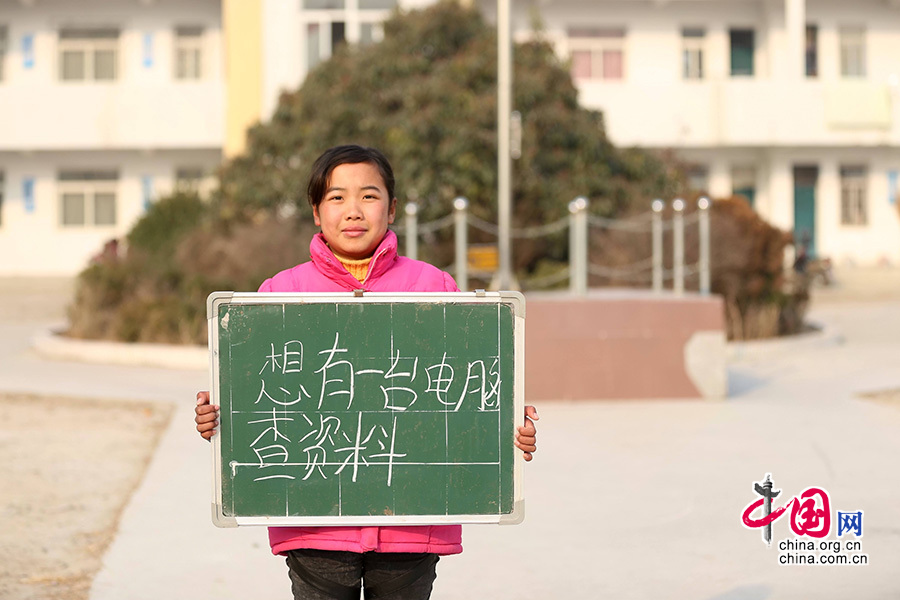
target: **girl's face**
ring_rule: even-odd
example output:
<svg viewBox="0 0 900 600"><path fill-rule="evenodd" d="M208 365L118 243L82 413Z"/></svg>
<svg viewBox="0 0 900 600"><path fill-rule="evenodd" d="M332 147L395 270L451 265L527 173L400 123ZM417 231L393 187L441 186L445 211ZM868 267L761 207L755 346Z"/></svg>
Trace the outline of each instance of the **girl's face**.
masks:
<svg viewBox="0 0 900 600"><path fill-rule="evenodd" d="M323 235L333 252L341 258L359 259L371 257L386 233L389 224L393 223L396 207L396 199L388 197L386 186L378 169L370 163L340 164L332 170L323 200L313 210L315 224L320 227Z"/></svg>

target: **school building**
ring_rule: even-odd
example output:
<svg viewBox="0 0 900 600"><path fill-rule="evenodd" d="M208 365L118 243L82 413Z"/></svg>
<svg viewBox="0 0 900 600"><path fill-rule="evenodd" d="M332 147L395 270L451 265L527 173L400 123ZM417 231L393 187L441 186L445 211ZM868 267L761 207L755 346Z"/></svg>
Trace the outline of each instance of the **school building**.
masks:
<svg viewBox="0 0 900 600"><path fill-rule="evenodd" d="M900 102L900 0L538 0L513 0L513 31L517 40L533 35L534 14L539 13L543 34L570 63L583 105L603 111L609 136L616 145L672 150L690 165L690 185L717 197L742 193L767 220L808 240L818 255L856 264L900 263ZM271 114L281 90L299 87L309 69L330 56L339 43L374 44L383 36L381 24L396 6L416 9L433 0L222 0L0 0L0 275L69 275L77 273L111 239L123 236L152 201L180 186L208 189L221 158L242 151L245 127ZM460 0L478 5L493 21L496 0Z"/></svg>
<svg viewBox="0 0 900 600"><path fill-rule="evenodd" d="M549 0L539 3L546 33L561 55L569 58L583 105L603 111L609 136L616 145L672 150L689 165L690 186L717 198L742 193L765 219L807 241L814 253L844 263L863 264L900 263L900 55L900 2L893 0L705 0L607 1ZM527 14L518 14L517 31L527 31Z"/></svg>

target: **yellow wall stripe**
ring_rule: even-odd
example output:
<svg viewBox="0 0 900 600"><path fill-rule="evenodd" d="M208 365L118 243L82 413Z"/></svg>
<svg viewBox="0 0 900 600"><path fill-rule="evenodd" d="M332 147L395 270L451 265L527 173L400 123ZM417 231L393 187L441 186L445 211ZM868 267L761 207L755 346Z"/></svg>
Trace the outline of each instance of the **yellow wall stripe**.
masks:
<svg viewBox="0 0 900 600"><path fill-rule="evenodd" d="M224 148L224 154L226 158L240 154L245 148L247 128L260 120L262 109L262 68L263 64L262 35L262 0L222 0L222 9L225 40L226 110L226 138Z"/></svg>

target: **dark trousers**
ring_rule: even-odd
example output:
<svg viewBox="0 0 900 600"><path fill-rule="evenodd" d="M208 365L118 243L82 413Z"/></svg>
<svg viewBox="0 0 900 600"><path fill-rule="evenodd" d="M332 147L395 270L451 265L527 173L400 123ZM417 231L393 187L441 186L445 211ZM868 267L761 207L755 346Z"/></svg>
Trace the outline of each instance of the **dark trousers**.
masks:
<svg viewBox="0 0 900 600"><path fill-rule="evenodd" d="M430 597L433 583L436 577L435 566L439 557L435 554L415 553L391 553L332 551L302 549L288 552L287 561L294 600L358 600L361 587L365 588L365 599L396 600L426 600Z"/></svg>

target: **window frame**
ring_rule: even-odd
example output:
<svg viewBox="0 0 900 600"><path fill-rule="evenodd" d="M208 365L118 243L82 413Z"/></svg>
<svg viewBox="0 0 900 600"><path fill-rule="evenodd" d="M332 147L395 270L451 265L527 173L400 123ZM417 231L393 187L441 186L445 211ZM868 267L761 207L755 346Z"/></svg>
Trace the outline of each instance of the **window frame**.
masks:
<svg viewBox="0 0 900 600"><path fill-rule="evenodd" d="M191 193L200 193L204 187L208 176L206 169L193 165L181 166L176 168L173 177L173 188L176 192Z"/></svg>
<svg viewBox="0 0 900 600"><path fill-rule="evenodd" d="M706 30L702 27L682 27L682 79L686 81L700 81L704 79L704 60L706 41Z"/></svg>
<svg viewBox="0 0 900 600"><path fill-rule="evenodd" d="M119 43L121 32L116 28L97 28L61 28L58 32L57 56L58 66L57 73L58 81L65 84L89 83L116 83L121 77L121 54L119 50ZM113 73L111 78L97 79L97 52L113 52ZM64 56L68 52L75 53L81 53L83 58L83 72L81 77L68 77L65 72L66 66Z"/></svg>
<svg viewBox="0 0 900 600"><path fill-rule="evenodd" d="M752 27L731 27L729 30L729 76L733 78L739 78L743 77L750 78L755 77L756 73L756 63L755 56L757 47L756 30ZM735 56L735 34L749 34L748 38L750 42L749 53L749 72L736 71Z"/></svg>
<svg viewBox="0 0 900 600"><path fill-rule="evenodd" d="M710 169L709 165L701 163L696 163L688 165L684 172L685 178L685 191L690 194L697 193L703 195L709 195Z"/></svg>
<svg viewBox="0 0 900 600"><path fill-rule="evenodd" d="M115 228L118 224L119 214L118 173L113 179L111 171L63 171L58 174L57 181L57 201L58 213L57 224L61 229L74 230L90 228L101 229ZM82 223L66 223L66 217L65 204L67 195L82 195L82 212L84 218ZM113 200L112 223L97 223L98 212L97 208L98 196L111 195ZM80 178L75 175L87 175Z"/></svg>
<svg viewBox="0 0 900 600"><path fill-rule="evenodd" d="M863 26L843 25L838 28L839 59L840 77L846 79L859 79L867 77L867 29ZM856 56L850 54L850 50L857 50ZM856 42L855 47L849 42ZM855 40L852 36L858 36Z"/></svg>
<svg viewBox="0 0 900 600"><path fill-rule="evenodd" d="M843 165L839 167L841 211L840 217L842 226L853 227L863 227L868 226L868 168L864 165Z"/></svg>
<svg viewBox="0 0 900 600"><path fill-rule="evenodd" d="M358 3L347 0L334 0L335 7L320 7L306 8L305 2L301 0L299 14L301 34L298 49L302 56L301 63L305 73L312 71L318 64L327 60L334 54L340 43L353 43L362 46L367 45L367 41L363 39L363 26L371 26L372 37L371 44L383 40L383 22L389 18L393 9L365 8L358 7ZM335 24L342 24L344 39L336 43L333 38ZM358 23L359 40L351 40L350 23ZM318 34L313 38L314 29Z"/></svg>
<svg viewBox="0 0 900 600"><path fill-rule="evenodd" d="M805 77L812 79L819 77L819 28L817 24L813 23L807 23L805 28L804 47L804 69Z"/></svg>
<svg viewBox="0 0 900 600"><path fill-rule="evenodd" d="M173 32L173 78L177 81L200 81L204 79L205 35L205 29L201 26L177 26ZM192 69L186 69L183 73L180 69L182 63L182 56L191 56L193 53Z"/></svg>
<svg viewBox="0 0 900 600"><path fill-rule="evenodd" d="M5 63L8 50L9 36L9 28L7 24L0 24L0 83L5 82Z"/></svg>
<svg viewBox="0 0 900 600"><path fill-rule="evenodd" d="M614 82L626 81L627 77L626 54L627 28L623 27L568 27L567 32L567 44L572 76L575 80ZM576 53L585 53L590 59L589 67L590 75L586 76L577 74L575 69ZM618 76L607 72L606 57L615 53L619 55L619 63Z"/></svg>
<svg viewBox="0 0 900 600"><path fill-rule="evenodd" d="M748 201L752 209L755 207L757 187L758 170L756 164L746 163L738 163L731 166L731 178L732 196L743 195ZM746 194L749 190L750 194Z"/></svg>

